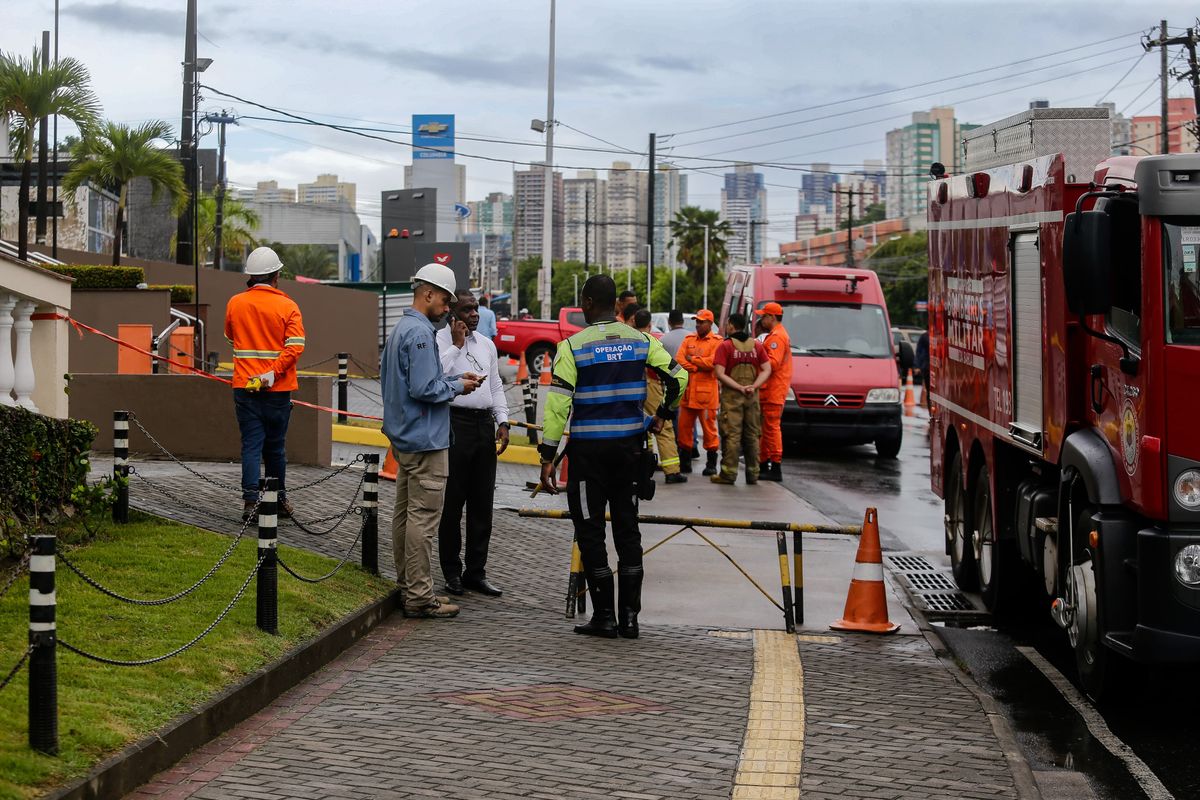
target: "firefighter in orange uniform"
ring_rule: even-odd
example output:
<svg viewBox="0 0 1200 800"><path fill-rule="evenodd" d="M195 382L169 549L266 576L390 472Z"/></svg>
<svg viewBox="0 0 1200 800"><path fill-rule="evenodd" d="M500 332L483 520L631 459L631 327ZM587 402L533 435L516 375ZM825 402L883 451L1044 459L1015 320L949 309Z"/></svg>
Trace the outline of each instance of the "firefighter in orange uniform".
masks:
<svg viewBox="0 0 1200 800"><path fill-rule="evenodd" d="M279 273L283 266L278 256L271 248L261 246L248 255L244 267L248 290L231 298L225 312L225 335L233 350L234 375L233 380L234 404L242 441L242 462L243 520L248 519L259 497L260 463L265 462L266 476L278 479L278 516L291 517L293 507L287 499L285 477L286 466L285 441L291 410L291 392L298 388L296 363L305 346L305 335L301 314L296 303L278 288Z"/></svg>
<svg viewBox="0 0 1200 800"><path fill-rule="evenodd" d="M792 368L792 355L789 335L782 323L783 308L777 302L767 302L756 312L761 326L766 333L762 340L771 362L772 372L759 394L762 423L762 433L760 443L760 480L782 481L781 466L783 451L781 419L785 401L791 384Z"/></svg>
<svg viewBox="0 0 1200 800"><path fill-rule="evenodd" d="M686 391L680 405L677 432L681 472L691 473L691 458L695 443L694 425L698 418L702 425L704 448L707 452L706 465L702 474L708 477L717 474L718 443L717 418L720 402L719 386L714 371L714 355L723 338L713 331L714 317L712 310L702 309L695 314L696 330L684 339L675 357L677 363L690 373Z"/></svg>

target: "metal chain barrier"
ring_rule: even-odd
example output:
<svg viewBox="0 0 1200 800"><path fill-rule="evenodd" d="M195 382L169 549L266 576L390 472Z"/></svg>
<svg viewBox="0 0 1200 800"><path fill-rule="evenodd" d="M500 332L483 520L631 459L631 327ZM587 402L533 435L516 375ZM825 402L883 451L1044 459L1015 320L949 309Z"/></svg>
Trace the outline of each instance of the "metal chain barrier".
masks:
<svg viewBox="0 0 1200 800"><path fill-rule="evenodd" d="M124 660L114 659L94 654L77 647L60 638L56 641L58 645L77 655L96 662L112 666L131 667L152 665L182 654L203 639L223 621L240 600L267 557L261 556L258 560L232 600L204 630L189 642L165 654L148 659L134 660Z"/></svg>
<svg viewBox="0 0 1200 800"><path fill-rule="evenodd" d="M379 367L369 367L361 362L351 354L350 359L363 373L362 377L371 380L378 380L380 377L377 371Z"/></svg>
<svg viewBox="0 0 1200 800"><path fill-rule="evenodd" d="M208 476L196 470L181 460L163 446L140 422L134 412L130 411L129 417L141 432L150 441L164 454L172 461L197 477L214 486L228 491L241 492L241 487L222 482Z"/></svg>
<svg viewBox="0 0 1200 800"><path fill-rule="evenodd" d="M20 561L14 569L12 573L0 589L0 598L3 598L5 595L28 566L31 553L27 549Z"/></svg>
<svg viewBox="0 0 1200 800"><path fill-rule="evenodd" d="M313 367L322 365L337 358L336 354L325 359L305 365L298 365L296 369L298 371L310 371Z"/></svg>
<svg viewBox="0 0 1200 800"><path fill-rule="evenodd" d="M312 481L295 487L291 487L286 490L289 495L293 493L311 488L329 480L342 474L358 463L364 462L364 454L360 453L350 462L318 479Z"/></svg>
<svg viewBox="0 0 1200 800"><path fill-rule="evenodd" d="M348 561L353 551L362 536L364 527L360 526L359 532L356 536L339 562L331 571L319 577L312 578L299 574L286 564L281 555L277 554L277 560L280 566L291 576L303 582L313 584L321 583L335 576L343 567Z"/></svg>
<svg viewBox="0 0 1200 800"><path fill-rule="evenodd" d="M121 602L139 606L163 606L177 601L189 595L210 579L230 557L243 538L251 522L257 518L258 510L261 500L261 496L256 502L253 510L219 560L199 580L189 587L168 597L151 600L132 598L120 594L106 587L85 573L66 556L65 552L58 552L57 557L81 579L97 591Z"/></svg>
<svg viewBox="0 0 1200 800"><path fill-rule="evenodd" d="M137 477L153 489L186 509L193 511L218 520L235 524L240 524L242 520L225 516L184 500L165 487L148 478L131 465L129 469L129 474Z"/></svg>
<svg viewBox="0 0 1200 800"><path fill-rule="evenodd" d="M15 677L24 665L35 648L30 644L14 666L9 671L0 682L0 691L3 691Z"/></svg>
<svg viewBox="0 0 1200 800"><path fill-rule="evenodd" d="M290 517L292 523L304 533L315 536L324 536L334 531L349 516L356 511L356 507L366 476L365 470L360 478L354 494L346 510L335 515L304 523L294 517ZM312 529L307 525L319 524L333 519L337 519L332 526L322 531Z"/></svg>

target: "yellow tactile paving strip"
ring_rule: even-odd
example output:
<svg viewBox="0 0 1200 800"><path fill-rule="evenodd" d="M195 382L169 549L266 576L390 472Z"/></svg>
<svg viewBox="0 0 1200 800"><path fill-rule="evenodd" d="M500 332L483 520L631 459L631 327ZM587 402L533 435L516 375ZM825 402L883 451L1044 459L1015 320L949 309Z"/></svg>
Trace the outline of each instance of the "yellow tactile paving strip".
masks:
<svg viewBox="0 0 1200 800"><path fill-rule="evenodd" d="M795 637L782 631L756 630L754 634L754 667L748 724L734 781L732 800L794 800L799 797L805 722L803 691L803 673Z"/></svg>

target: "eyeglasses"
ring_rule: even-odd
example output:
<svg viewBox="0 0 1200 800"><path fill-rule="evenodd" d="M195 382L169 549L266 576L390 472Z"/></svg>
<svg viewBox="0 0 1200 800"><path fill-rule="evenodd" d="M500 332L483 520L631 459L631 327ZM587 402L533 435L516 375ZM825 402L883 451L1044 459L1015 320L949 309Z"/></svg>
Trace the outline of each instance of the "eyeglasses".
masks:
<svg viewBox="0 0 1200 800"><path fill-rule="evenodd" d="M485 367L481 364L479 362L470 351L468 345L464 343L463 351L472 367L481 374L485 373L486 371Z"/></svg>

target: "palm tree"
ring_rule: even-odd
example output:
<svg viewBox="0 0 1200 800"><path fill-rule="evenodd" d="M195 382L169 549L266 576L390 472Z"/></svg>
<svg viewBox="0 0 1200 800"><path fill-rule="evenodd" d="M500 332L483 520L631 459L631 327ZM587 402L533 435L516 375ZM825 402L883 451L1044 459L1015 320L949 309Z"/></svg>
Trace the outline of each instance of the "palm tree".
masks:
<svg viewBox="0 0 1200 800"><path fill-rule="evenodd" d="M277 242L269 245L276 251L284 265L284 270L294 276L301 276L324 280L334 279L338 277L338 266L335 254L327 246L316 244L301 244L285 245Z"/></svg>
<svg viewBox="0 0 1200 800"><path fill-rule="evenodd" d="M678 211L675 219L670 222L670 232L676 244L679 259L686 264L689 275L697 280L702 279L705 260L705 228L708 228L708 260L710 269L721 270L727 261L726 241L732 236L733 230L729 223L719 218L719 212L694 206L685 206Z"/></svg>
<svg viewBox="0 0 1200 800"><path fill-rule="evenodd" d="M239 200L226 193L223 209L222 230L223 251L227 262L230 254L240 254L260 244L253 233L260 224L259 213ZM199 197L197 204L198 226L198 240L203 264L207 264L215 252L215 240L216 198L210 194L204 194ZM170 246L172 253L176 247L176 234L173 233Z"/></svg>
<svg viewBox="0 0 1200 800"><path fill-rule="evenodd" d="M119 123L107 121L86 133L72 152L74 163L63 180L63 190L69 194L89 182L117 192L119 197L114 229L112 262L114 266L120 263L122 232L130 182L136 178L145 178L150 182L153 200L165 192L172 204L172 214L178 214L186 206L188 195L181 164L170 152L155 145L157 141L171 141L172 129L168 123L161 121L149 121L135 128Z"/></svg>
<svg viewBox="0 0 1200 800"><path fill-rule="evenodd" d="M100 105L90 86L90 77L82 62L70 57L63 58L46 68L42 68L42 53L35 46L31 58L0 52L0 117L11 118L10 141L11 150L23 161L18 206L18 254L21 259L27 258L29 201L33 152L40 121L56 114L73 122L85 133L97 121Z"/></svg>

